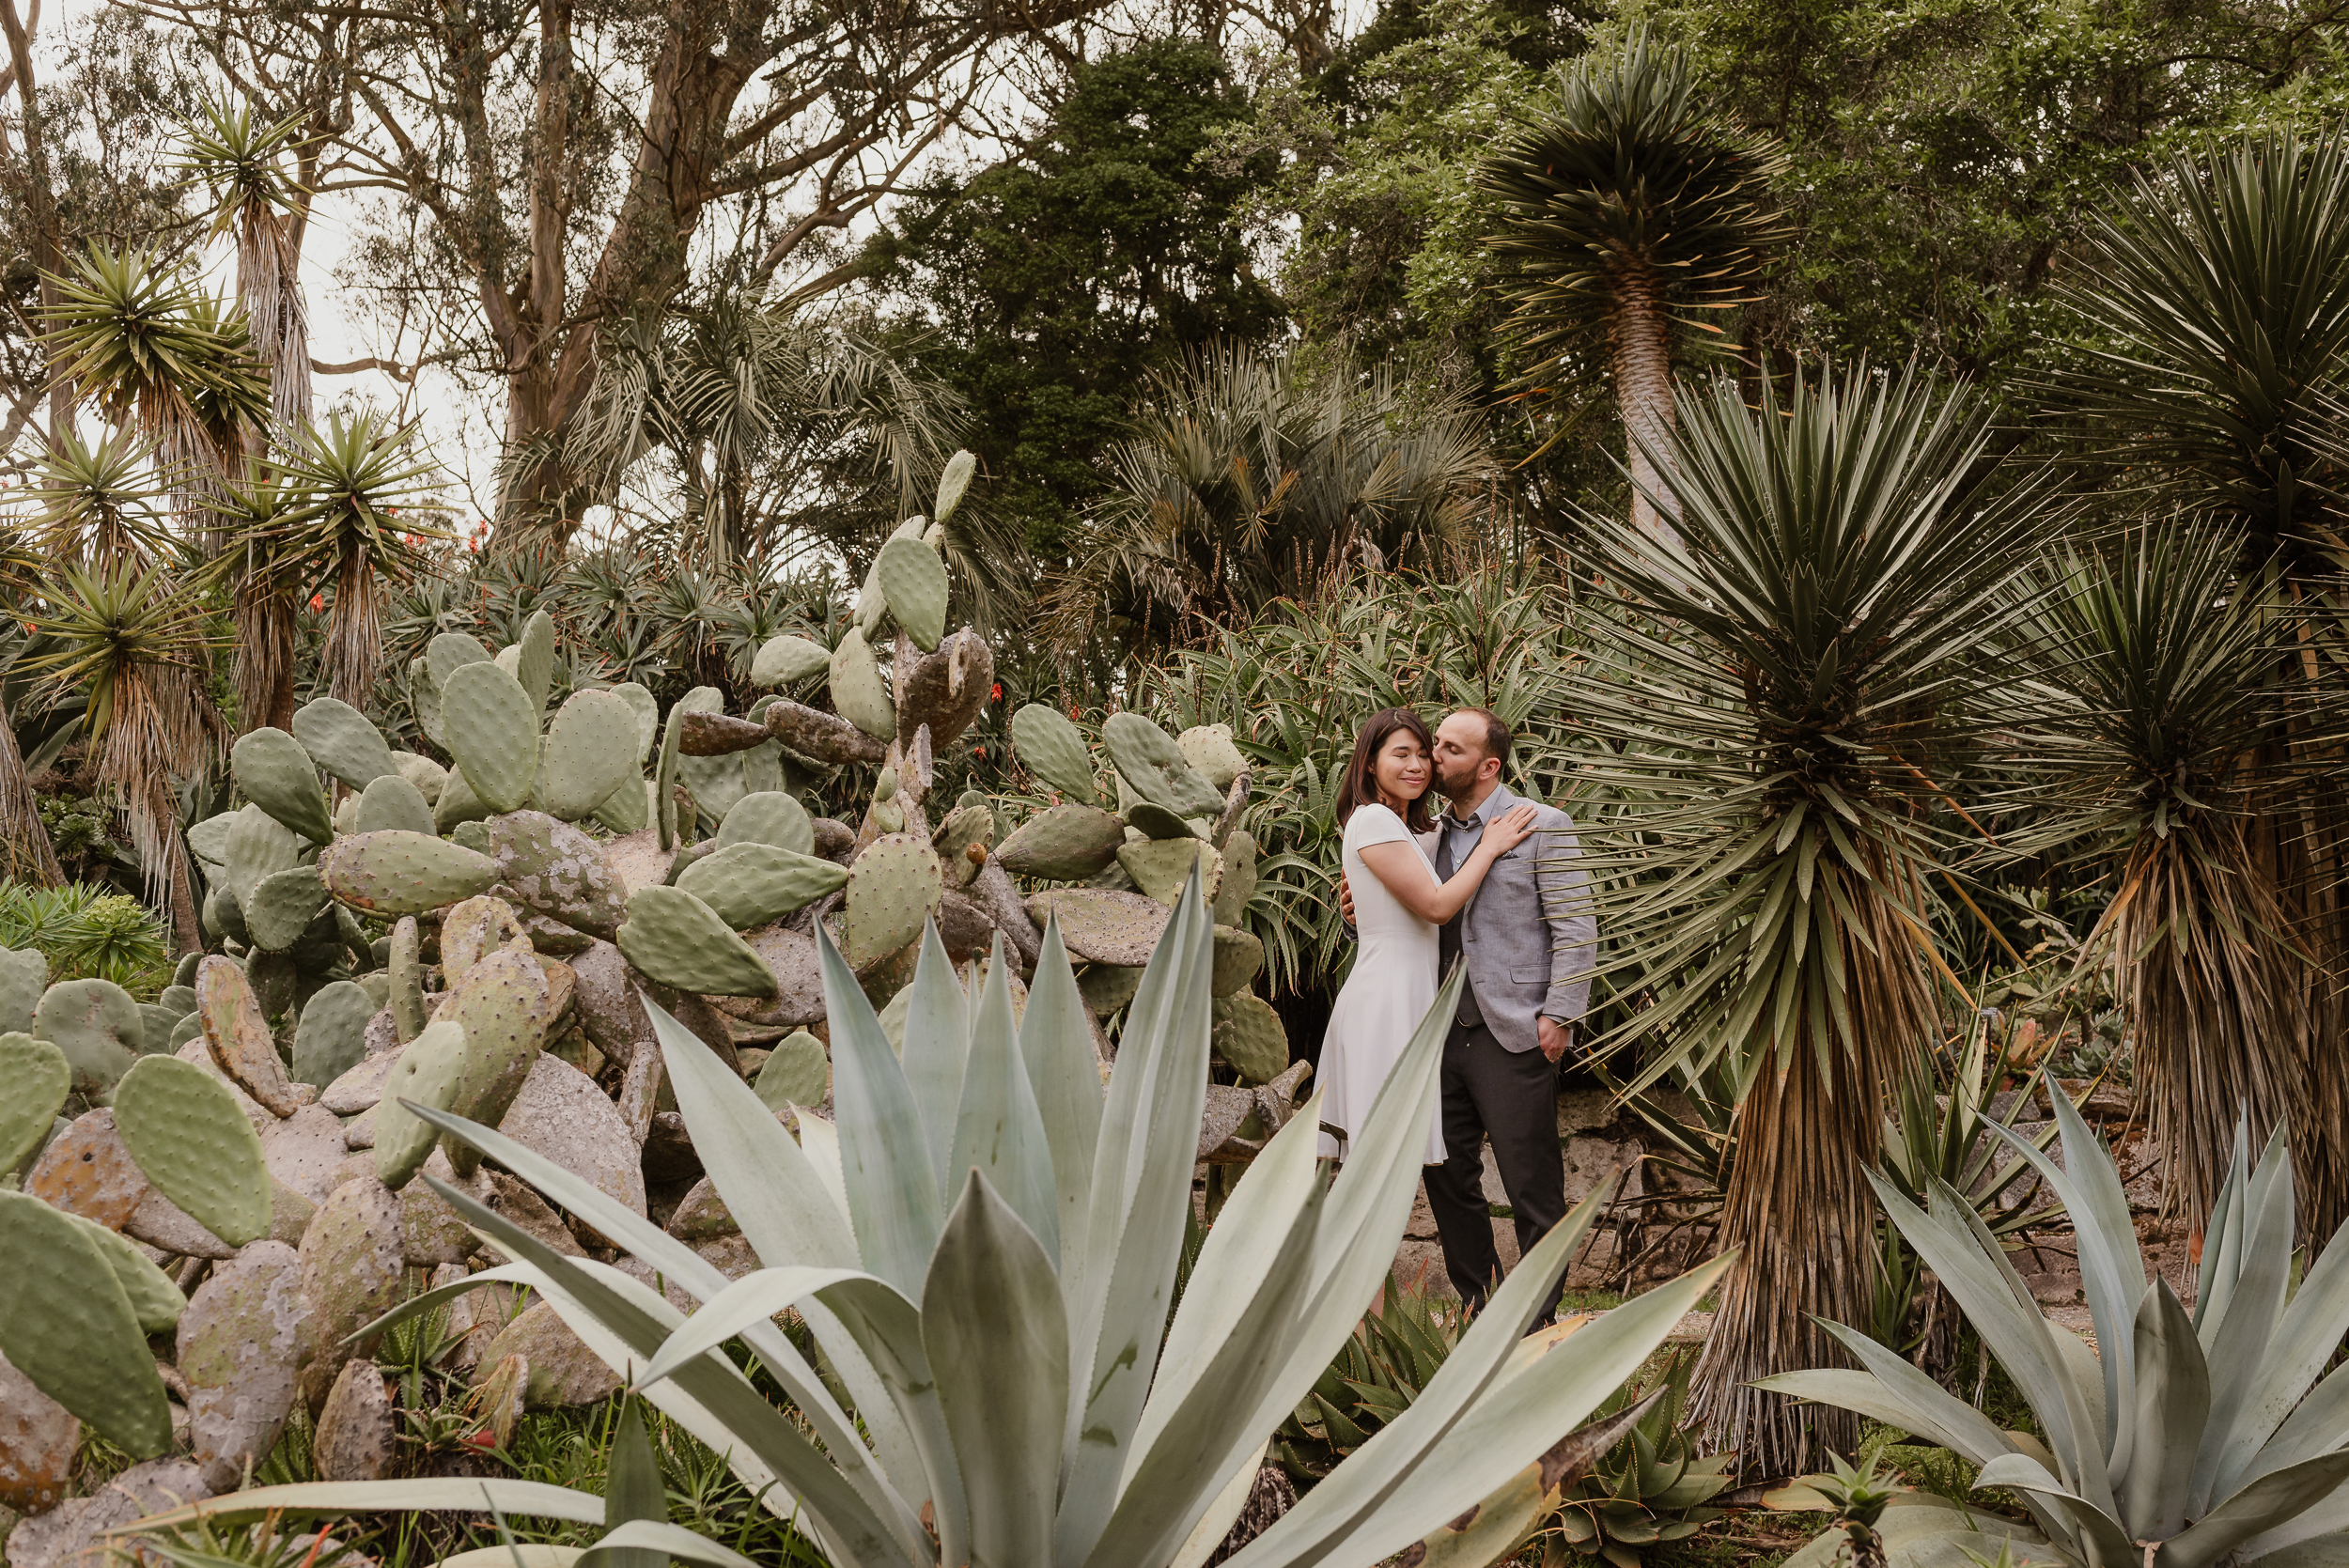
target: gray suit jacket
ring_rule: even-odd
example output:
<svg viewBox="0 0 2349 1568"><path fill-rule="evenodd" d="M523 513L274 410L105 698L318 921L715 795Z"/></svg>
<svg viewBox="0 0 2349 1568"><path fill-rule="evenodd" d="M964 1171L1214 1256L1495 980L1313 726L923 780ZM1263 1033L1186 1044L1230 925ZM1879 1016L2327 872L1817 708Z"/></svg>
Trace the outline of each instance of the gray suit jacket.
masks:
<svg viewBox="0 0 2349 1568"><path fill-rule="evenodd" d="M1579 857L1579 837L1569 815L1556 808L1540 804L1534 832L1497 861L1461 915L1461 950L1480 1010L1497 1041L1513 1053L1537 1048L1536 1018L1544 1016L1570 1023L1587 1011L1598 930ZM1486 823L1518 802L1518 797L1498 785L1475 814ZM1441 828L1424 843L1432 862L1441 843ZM1474 842L1455 834L1459 858L1464 860Z"/></svg>

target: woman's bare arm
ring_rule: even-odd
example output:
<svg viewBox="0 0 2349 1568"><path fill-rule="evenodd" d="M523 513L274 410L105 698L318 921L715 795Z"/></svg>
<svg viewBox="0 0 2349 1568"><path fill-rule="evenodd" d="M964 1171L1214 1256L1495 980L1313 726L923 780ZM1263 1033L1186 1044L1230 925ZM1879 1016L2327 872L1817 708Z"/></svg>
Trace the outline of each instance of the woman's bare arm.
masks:
<svg viewBox="0 0 2349 1568"><path fill-rule="evenodd" d="M1447 882L1435 883L1418 849L1411 844L1393 841L1369 846L1359 851L1361 859L1385 888L1418 917L1439 925L1454 918L1476 892L1493 862L1530 835L1537 814L1531 804L1520 804L1487 825L1475 850Z"/></svg>

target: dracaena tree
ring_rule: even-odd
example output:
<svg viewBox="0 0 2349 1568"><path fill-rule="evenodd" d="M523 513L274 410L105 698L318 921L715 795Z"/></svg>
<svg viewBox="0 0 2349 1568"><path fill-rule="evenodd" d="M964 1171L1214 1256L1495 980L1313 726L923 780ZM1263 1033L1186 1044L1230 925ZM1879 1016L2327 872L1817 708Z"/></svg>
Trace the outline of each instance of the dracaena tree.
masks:
<svg viewBox="0 0 2349 1568"><path fill-rule="evenodd" d="M2267 1083L2303 1085L2282 1100L2252 1096L2253 1137L2265 1139L2267 1114L2289 1113L2306 1241L2330 1235L2349 1215L2349 1061L2338 1047L2349 1010L2339 981L2349 957L2349 800L2331 779L2347 760L2338 729L2315 720L2349 692L2349 134L2338 130L2310 139L2288 131L2186 147L2139 179L2132 193L2101 215L2058 290L2082 332L2038 391L2077 437L2079 481L2115 504L2201 513L2234 549L2235 597L2270 608L2267 662L2240 675L2265 691L2267 722L2241 760L2239 784L2262 804L2241 819L2240 895L2271 909L2281 971L2263 981L2294 991L2244 1043ZM2208 1198L2238 1102L2214 1095L2191 1112L2200 1125L2176 1150L2189 1189ZM2209 975L2209 1005L2243 1016L2267 1013L2248 970Z"/></svg>
<svg viewBox="0 0 2349 1568"><path fill-rule="evenodd" d="M1486 242L1515 267L1501 292L1514 308L1505 324L1524 363L1517 385L1533 394L1597 368L1611 381L1626 435L1634 521L1649 532L1668 531L1672 497L1652 465L1669 458L1673 412L1672 367L1692 336L1719 336L1721 314L1749 301L1771 252L1790 232L1767 188L1784 166L1777 149L1705 104L1685 52L1659 48L1637 30L1619 57L1585 57L1562 70L1485 160L1478 180L1497 225Z"/></svg>
<svg viewBox="0 0 2349 1568"><path fill-rule="evenodd" d="M303 114L270 122L257 116L251 104L207 103L199 121L186 129L182 170L212 195L211 235L235 235L238 259L238 289L258 357L269 372L271 422L287 431L309 420L311 397L306 307L298 274L309 197L283 165L305 147Z"/></svg>
<svg viewBox="0 0 2349 1568"><path fill-rule="evenodd" d="M1975 477L1987 423L1964 393L1943 393L1917 372L1886 378L1864 367L1766 382L1757 409L1727 376L1680 399L1668 481L1681 519L1680 541L1590 515L1592 566L1616 591L1585 623L1589 662L1573 702L1606 746L1584 771L1611 800L1586 834L1616 986L1646 999L1616 1038L1647 1053L1636 1088L1670 1076L1714 1084L1736 1106L1721 1238L1743 1250L1695 1374L1694 1403L1715 1439L1766 1475L1812 1467L1819 1439L1847 1447L1853 1433L1750 1388L1755 1376L1815 1364L1829 1352L1818 1321L1861 1321L1872 1296L1874 1233L1865 1174L1878 1158L1884 1082L1929 1037L1937 961L1925 925L1928 883L1948 847L1936 815L1950 757L1966 743L1977 645L2006 613L1999 595L2019 567L2034 520L2029 488L1986 496Z"/></svg>

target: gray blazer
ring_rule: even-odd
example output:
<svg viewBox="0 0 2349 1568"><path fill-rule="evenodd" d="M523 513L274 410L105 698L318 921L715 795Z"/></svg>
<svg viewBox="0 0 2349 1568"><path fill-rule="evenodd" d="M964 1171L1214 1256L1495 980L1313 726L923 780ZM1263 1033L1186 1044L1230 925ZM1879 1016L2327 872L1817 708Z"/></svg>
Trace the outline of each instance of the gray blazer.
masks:
<svg viewBox="0 0 2349 1568"><path fill-rule="evenodd" d="M1539 804L1534 832L1497 861L1457 920L1462 923L1461 950L1480 1010L1497 1041L1513 1053L1537 1048L1537 1017L1571 1022L1586 1012L1595 959L1597 923L1589 900L1587 876L1579 866L1579 836L1567 813ZM1487 823L1519 801L1504 785L1496 787L1474 815ZM1422 841L1432 862L1442 841L1439 832ZM1457 850L1463 860L1473 842L1456 838Z"/></svg>

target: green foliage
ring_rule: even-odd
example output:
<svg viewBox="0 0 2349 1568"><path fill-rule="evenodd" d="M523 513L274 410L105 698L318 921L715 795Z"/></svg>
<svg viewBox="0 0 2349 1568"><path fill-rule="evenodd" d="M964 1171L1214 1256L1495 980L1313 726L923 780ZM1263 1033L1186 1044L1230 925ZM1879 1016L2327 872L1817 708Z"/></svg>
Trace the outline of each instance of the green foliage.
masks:
<svg viewBox="0 0 2349 1568"><path fill-rule="evenodd" d="M1466 1315L1454 1299L1427 1296L1417 1288L1399 1286L1391 1272L1372 1311L1367 1313L1312 1389L1276 1433L1270 1456L1301 1486L1310 1486L1410 1405L1450 1355L1466 1327Z"/></svg>
<svg viewBox="0 0 2349 1568"><path fill-rule="evenodd" d="M1691 1351L1679 1348L1612 1398L1602 1409L1608 1416L1646 1406L1630 1430L1600 1461L1592 1474L1572 1487L1555 1528L1580 1556L1603 1558L1612 1568L1636 1568L1652 1549L1688 1541L1722 1514L1709 1502L1733 1484L1737 1456L1733 1452L1699 1456L1694 1435L1685 1427L1689 1377L1696 1358Z"/></svg>
<svg viewBox="0 0 2349 1568"><path fill-rule="evenodd" d="M1283 315L1277 297L1253 276L1249 247L1234 214L1248 183L1269 164L1218 170L1197 163L1211 135L1248 116L1247 102L1217 52L1192 40L1148 41L1078 68L1051 118L1020 156L965 181L941 180L917 193L875 254L940 325L937 340L912 344L917 364L955 387L974 414L967 439L993 484L995 509L1020 520L1030 548L1055 558L1080 511L1108 488L1104 459L1147 369L1216 339L1260 340Z"/></svg>
<svg viewBox="0 0 2349 1568"><path fill-rule="evenodd" d="M0 884L0 948L39 950L48 961L51 983L91 978L106 980L149 1001L171 982L173 964L167 934L147 905L132 895L78 882L48 889L8 880Z"/></svg>

